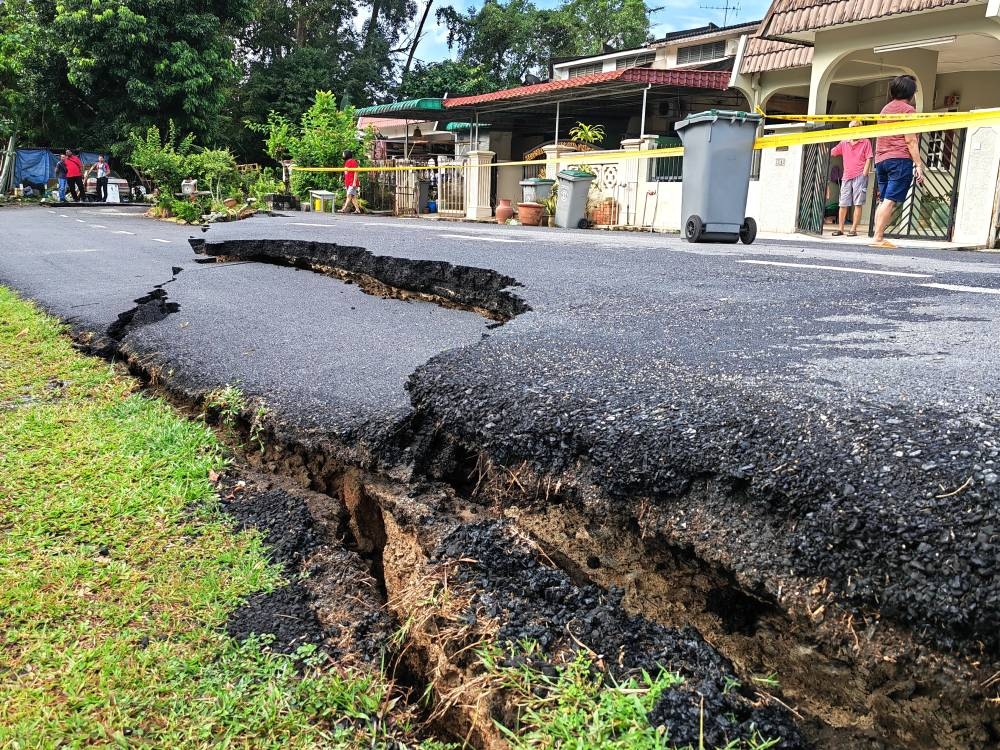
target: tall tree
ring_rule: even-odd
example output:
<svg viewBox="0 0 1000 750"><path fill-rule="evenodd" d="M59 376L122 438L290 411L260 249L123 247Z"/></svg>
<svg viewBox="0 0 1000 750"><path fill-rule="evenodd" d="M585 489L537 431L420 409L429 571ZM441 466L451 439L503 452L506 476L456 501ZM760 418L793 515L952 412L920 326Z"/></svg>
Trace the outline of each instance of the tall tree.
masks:
<svg viewBox="0 0 1000 750"><path fill-rule="evenodd" d="M575 21L577 54L598 54L607 46L620 50L640 47L649 40L649 12L643 0L568 0L563 9Z"/></svg>

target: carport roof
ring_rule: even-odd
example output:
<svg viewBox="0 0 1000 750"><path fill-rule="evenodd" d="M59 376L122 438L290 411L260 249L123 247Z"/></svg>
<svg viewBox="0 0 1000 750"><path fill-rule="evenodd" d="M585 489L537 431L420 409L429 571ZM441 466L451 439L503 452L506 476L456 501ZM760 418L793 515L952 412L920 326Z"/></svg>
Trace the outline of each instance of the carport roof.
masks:
<svg viewBox="0 0 1000 750"><path fill-rule="evenodd" d="M618 116L637 114L641 105L643 91L649 86L651 100L657 96L687 94L693 91L722 92L728 89L731 72L683 69L664 70L645 68L627 68L618 70L502 90L485 94L437 100L412 100L358 110L358 115L390 117L400 119L434 119L442 122L449 121L474 122L485 115L495 129L523 125L534 118L554 116L557 104L564 117L593 118L594 114ZM414 102L440 101L441 109L432 113L427 105Z"/></svg>

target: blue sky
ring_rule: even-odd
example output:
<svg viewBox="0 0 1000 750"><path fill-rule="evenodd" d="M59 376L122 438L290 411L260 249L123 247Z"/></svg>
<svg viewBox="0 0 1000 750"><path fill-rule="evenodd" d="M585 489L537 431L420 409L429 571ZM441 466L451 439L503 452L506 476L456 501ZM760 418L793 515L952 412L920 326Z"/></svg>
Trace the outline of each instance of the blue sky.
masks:
<svg viewBox="0 0 1000 750"><path fill-rule="evenodd" d="M651 26L654 37L660 37L669 32L701 26L711 22L723 25L724 10L701 6L715 6L719 9L728 1L731 6L735 4L734 0L647 0L647 7L662 8L651 16ZM425 26L423 37L418 47L416 57L425 62L439 61L453 56L455 52L449 52L446 43L447 31L436 23L435 10L449 4L461 9L480 7L482 3L457 0L435 0ZM761 19L770 5L769 0L742 0L737 11L729 10L728 25L736 23ZM537 6L543 8L555 7L560 4L559 0L534 0ZM423 9L423 2L418 0L418 13Z"/></svg>

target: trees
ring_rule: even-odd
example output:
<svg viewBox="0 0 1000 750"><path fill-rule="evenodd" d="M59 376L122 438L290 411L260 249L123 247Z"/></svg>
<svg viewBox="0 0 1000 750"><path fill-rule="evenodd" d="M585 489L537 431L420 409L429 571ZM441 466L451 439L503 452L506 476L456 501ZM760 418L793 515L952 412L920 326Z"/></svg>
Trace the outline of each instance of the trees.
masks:
<svg viewBox="0 0 1000 750"><path fill-rule="evenodd" d="M502 85L499 79L491 72L481 66L447 60L442 62L426 64L417 63L411 71L404 75L395 95L401 99L412 99L428 97L441 97L447 93L451 96L463 96L484 93L497 89Z"/></svg>

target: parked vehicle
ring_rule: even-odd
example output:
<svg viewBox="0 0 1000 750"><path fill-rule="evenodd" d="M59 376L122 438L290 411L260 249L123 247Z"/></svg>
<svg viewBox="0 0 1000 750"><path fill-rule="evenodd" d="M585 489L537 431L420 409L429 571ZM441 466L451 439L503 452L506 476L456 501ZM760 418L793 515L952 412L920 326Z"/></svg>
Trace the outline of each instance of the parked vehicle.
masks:
<svg viewBox="0 0 1000 750"><path fill-rule="evenodd" d="M128 181L120 176L116 171L111 170L108 180L108 185L118 185L119 198L121 202L130 202L132 199L132 192ZM85 200L90 201L97 201L98 197L96 177L92 174L85 180Z"/></svg>

